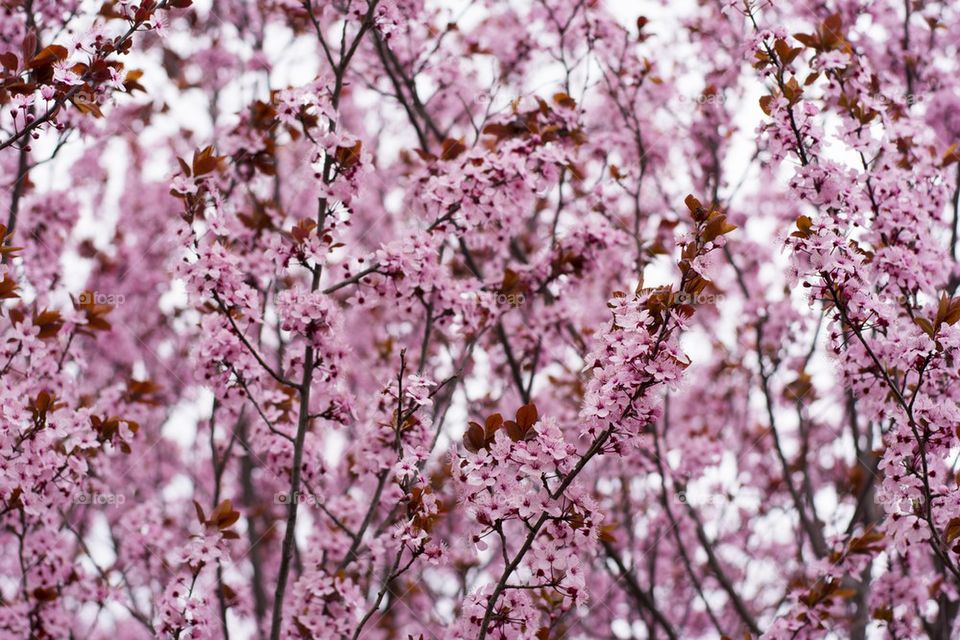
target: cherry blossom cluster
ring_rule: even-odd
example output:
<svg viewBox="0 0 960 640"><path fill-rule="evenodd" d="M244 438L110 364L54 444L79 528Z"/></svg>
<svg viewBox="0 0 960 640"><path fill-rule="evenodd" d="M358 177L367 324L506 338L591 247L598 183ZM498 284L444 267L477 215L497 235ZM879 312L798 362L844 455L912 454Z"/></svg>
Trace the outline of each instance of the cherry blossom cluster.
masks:
<svg viewBox="0 0 960 640"><path fill-rule="evenodd" d="M894 1L795 3L729 0L663 4L550 1L453 3L440 0L215 0L15 0L0 3L0 609L0 638L546 640L565 638L951 638L960 635L960 384L960 79L960 2Z"/></svg>

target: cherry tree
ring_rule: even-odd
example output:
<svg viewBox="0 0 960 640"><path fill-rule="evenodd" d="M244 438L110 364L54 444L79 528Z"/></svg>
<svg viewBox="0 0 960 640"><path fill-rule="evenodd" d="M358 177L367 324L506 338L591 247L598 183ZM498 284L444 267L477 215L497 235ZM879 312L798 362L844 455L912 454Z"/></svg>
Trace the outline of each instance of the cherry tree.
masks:
<svg viewBox="0 0 960 640"><path fill-rule="evenodd" d="M957 232L960 215L960 2L705 0L687 4L588 0L257 0L6 0L0 4L0 287L0 638L522 639L601 638L953 638L960 634L960 310Z"/></svg>

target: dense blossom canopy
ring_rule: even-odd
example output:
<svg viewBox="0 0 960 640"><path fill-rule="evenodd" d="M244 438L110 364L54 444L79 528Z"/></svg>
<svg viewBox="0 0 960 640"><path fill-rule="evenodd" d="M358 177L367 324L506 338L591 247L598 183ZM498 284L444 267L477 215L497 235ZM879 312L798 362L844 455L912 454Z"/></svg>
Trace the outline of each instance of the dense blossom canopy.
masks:
<svg viewBox="0 0 960 640"><path fill-rule="evenodd" d="M960 269L957 262L960 176L960 2L953 0L702 0L695 2L589 0L0 0L0 638L466 640L656 638L960 638Z"/></svg>

